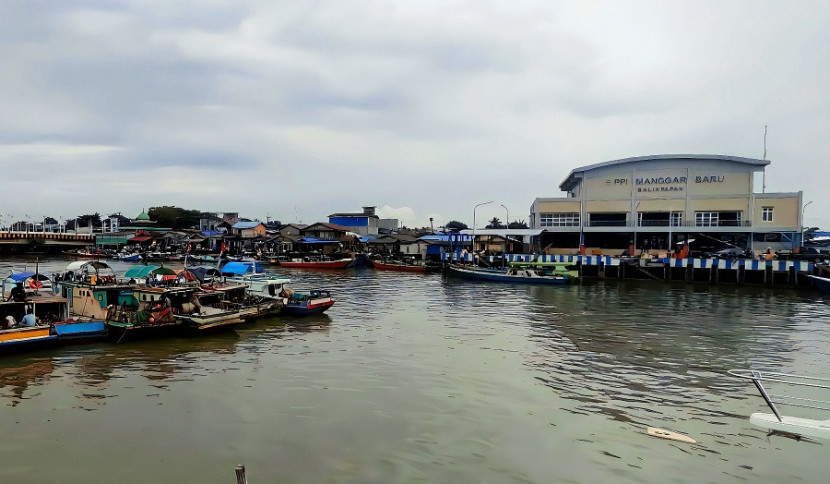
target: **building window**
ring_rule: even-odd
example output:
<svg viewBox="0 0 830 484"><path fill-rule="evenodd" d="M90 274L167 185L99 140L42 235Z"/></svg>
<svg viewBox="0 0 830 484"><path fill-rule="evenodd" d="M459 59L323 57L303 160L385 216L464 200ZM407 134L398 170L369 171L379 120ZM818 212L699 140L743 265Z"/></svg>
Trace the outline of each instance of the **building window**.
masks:
<svg viewBox="0 0 830 484"><path fill-rule="evenodd" d="M578 213L540 213L540 227L556 227L575 226L579 226L580 217Z"/></svg>
<svg viewBox="0 0 830 484"><path fill-rule="evenodd" d="M670 213L670 226L682 226L683 220L683 212L678 211L674 211Z"/></svg>
<svg viewBox="0 0 830 484"><path fill-rule="evenodd" d="M718 226L719 212L695 212L695 226Z"/></svg>
<svg viewBox="0 0 830 484"><path fill-rule="evenodd" d="M765 222L773 222L773 207L762 207L762 221Z"/></svg>

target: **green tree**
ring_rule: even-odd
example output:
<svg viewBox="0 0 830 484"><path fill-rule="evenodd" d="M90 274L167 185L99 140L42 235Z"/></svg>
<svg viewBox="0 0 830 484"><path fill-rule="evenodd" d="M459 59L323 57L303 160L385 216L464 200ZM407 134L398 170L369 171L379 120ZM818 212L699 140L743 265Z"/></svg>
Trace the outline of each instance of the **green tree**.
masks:
<svg viewBox="0 0 830 484"><path fill-rule="evenodd" d="M527 229L529 228L524 220L518 220L520 221L515 221L511 222L508 224L508 228L513 229Z"/></svg>
<svg viewBox="0 0 830 484"><path fill-rule="evenodd" d="M469 227L465 224L461 222L457 221L452 221L448 222L444 225L445 229L449 230L458 231L463 230L468 228Z"/></svg>
<svg viewBox="0 0 830 484"><path fill-rule="evenodd" d="M484 227L487 229L497 229L502 228L504 227L498 217L494 217L494 218L490 220L487 226Z"/></svg>
<svg viewBox="0 0 830 484"><path fill-rule="evenodd" d="M147 213L151 220L155 220L159 227L169 227L176 230L198 226L201 215L201 212L197 210L188 210L183 208L172 206L163 206L161 207L151 207Z"/></svg>

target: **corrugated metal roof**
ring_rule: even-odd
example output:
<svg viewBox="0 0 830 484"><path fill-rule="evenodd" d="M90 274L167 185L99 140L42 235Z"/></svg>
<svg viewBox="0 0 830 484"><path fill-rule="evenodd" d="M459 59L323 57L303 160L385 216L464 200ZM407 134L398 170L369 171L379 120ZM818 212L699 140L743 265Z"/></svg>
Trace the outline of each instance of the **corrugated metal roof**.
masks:
<svg viewBox="0 0 830 484"><path fill-rule="evenodd" d="M682 154L664 154L662 155L654 155L633 157L602 162L575 168L571 171L560 185L560 189L564 191L570 191L576 186L577 182L575 174L606 167L644 161L688 160L723 161L728 161L747 164L755 166L765 166L770 164L770 160L764 160L724 155L704 155Z"/></svg>
<svg viewBox="0 0 830 484"><path fill-rule="evenodd" d="M237 229L249 229L254 228L262 224L262 222L256 221L254 222L238 222L232 226L232 228Z"/></svg>

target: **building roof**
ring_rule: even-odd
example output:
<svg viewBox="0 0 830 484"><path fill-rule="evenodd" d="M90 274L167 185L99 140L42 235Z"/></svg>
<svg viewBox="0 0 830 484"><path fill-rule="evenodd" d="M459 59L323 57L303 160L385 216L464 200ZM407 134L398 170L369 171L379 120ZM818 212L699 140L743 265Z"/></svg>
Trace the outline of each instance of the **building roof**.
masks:
<svg viewBox="0 0 830 484"><path fill-rule="evenodd" d="M347 217L360 218L374 218L379 219L379 216L375 214L369 214L360 212L358 213L337 213L328 215L329 218Z"/></svg>
<svg viewBox="0 0 830 484"><path fill-rule="evenodd" d="M602 162L575 168L571 171L560 185L560 189L564 191L571 191L578 184L581 177L575 175L596 169L637 162L650 161L659 162L669 160L688 160L711 161L726 161L745 164L762 167L770 164L770 160L765 160L723 155L704 155L682 154L662 154L627 158Z"/></svg>
<svg viewBox="0 0 830 484"><path fill-rule="evenodd" d="M484 235L499 236L505 238L512 236L514 237L537 236L546 231L545 229L475 229L475 236L486 236ZM472 235L474 230L470 229L465 229L460 231L461 234Z"/></svg>
<svg viewBox="0 0 830 484"><path fill-rule="evenodd" d="M251 229L256 227L262 224L262 222L256 221L246 221L244 222L236 222L238 223L233 224L232 228L237 229Z"/></svg>

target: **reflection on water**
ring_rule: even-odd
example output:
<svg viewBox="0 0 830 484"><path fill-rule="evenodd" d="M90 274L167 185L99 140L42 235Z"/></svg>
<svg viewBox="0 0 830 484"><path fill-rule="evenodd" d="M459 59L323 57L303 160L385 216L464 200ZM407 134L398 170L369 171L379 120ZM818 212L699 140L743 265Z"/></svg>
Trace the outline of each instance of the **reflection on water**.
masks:
<svg viewBox="0 0 830 484"><path fill-rule="evenodd" d="M82 482L91 478L90 455L121 482L172 481L225 482L236 463L245 462L251 475L262 481L356 481L623 482L822 481L823 447L770 437L748 423L748 414L765 409L754 389L724 373L729 369L753 367L827 377L830 342L826 299L785 290L735 286L710 286L610 280L563 287L518 286L445 279L438 274L400 274L359 269L340 272L272 270L292 278L296 287L330 289L337 302L328 313L305 318L273 316L215 335L60 348L1 358L0 377L5 416L26 431L26 437L0 448L16 462L31 462L26 474L38 481ZM678 444L645 436L645 426L663 427L693 436L698 444ZM35 465L31 450L53 451L59 460L49 470ZM20 480L19 469L0 469L0 481ZM60 270L66 261L43 261L48 270ZM66 441L79 437L85 446L67 448ZM151 468L137 464L136 459L161 463Z"/></svg>

